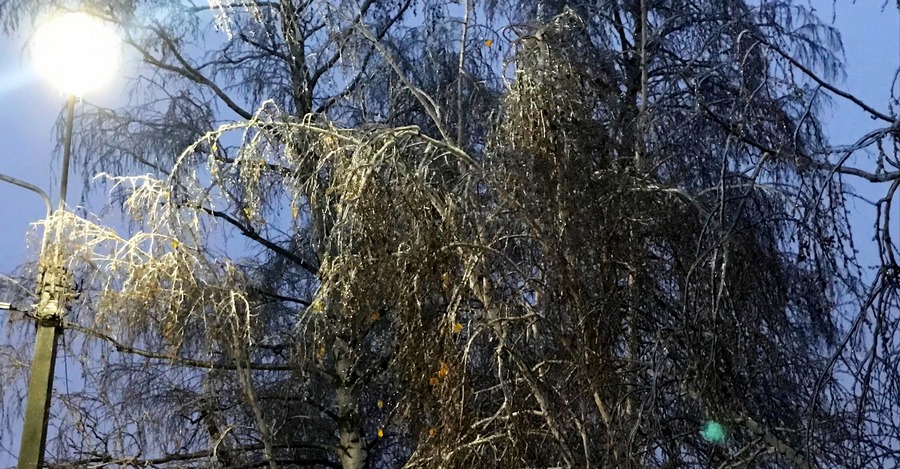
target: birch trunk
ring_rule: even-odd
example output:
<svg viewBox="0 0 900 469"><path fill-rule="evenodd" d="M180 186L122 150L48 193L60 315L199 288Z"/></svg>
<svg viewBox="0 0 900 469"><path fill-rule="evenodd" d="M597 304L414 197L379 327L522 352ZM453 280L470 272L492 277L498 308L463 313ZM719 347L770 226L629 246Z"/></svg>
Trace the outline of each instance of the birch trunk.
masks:
<svg viewBox="0 0 900 469"><path fill-rule="evenodd" d="M364 441L360 429L360 422L358 400L352 382L353 357L347 343L338 338L336 345L336 369L338 381L335 391L339 417L338 421L340 441L338 452L338 456L343 469L361 469L365 467L367 455Z"/></svg>

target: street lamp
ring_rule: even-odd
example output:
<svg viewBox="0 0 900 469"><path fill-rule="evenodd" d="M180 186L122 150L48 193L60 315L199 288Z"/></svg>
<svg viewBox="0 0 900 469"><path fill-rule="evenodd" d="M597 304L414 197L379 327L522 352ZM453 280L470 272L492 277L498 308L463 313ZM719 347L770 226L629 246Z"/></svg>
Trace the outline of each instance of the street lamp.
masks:
<svg viewBox="0 0 900 469"><path fill-rule="evenodd" d="M120 58L119 41L115 31L96 18L81 12L77 12L54 16L39 27L34 38L33 58L36 68L40 74L68 96L63 149L59 209L65 209L75 100L86 92L99 88L111 79L118 67Z"/></svg>
<svg viewBox="0 0 900 469"><path fill-rule="evenodd" d="M101 86L112 77L120 59L119 42L115 32L97 19L85 13L65 13L51 18L39 27L34 37L33 56L37 70L48 80L67 95L67 102L58 211L65 210L72 141L72 134L75 100L84 93ZM34 355L30 375L25 417L17 469L37 469L42 468L58 342L65 310L65 304L70 294L70 282L57 246L46 246L46 230L41 252L38 291L39 301L35 313L37 328ZM39 193L50 208L49 199L37 186L0 174L0 179ZM8 303L0 303L0 307L9 307Z"/></svg>

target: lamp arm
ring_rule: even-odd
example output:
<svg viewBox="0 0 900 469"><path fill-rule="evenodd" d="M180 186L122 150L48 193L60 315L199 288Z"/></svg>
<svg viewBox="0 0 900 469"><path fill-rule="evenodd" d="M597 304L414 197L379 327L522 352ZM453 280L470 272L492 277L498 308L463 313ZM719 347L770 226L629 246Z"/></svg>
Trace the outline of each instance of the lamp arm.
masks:
<svg viewBox="0 0 900 469"><path fill-rule="evenodd" d="M49 196L40 188L32 184L7 175L0 173L0 181L4 181L29 190L40 196L46 207L48 219L52 211L52 205Z"/></svg>

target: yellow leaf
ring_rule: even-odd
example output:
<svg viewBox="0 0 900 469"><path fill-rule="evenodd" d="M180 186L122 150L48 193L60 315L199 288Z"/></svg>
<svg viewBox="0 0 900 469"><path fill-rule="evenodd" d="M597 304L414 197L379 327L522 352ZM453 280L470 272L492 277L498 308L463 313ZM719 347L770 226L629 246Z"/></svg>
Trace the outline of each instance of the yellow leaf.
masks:
<svg viewBox="0 0 900 469"><path fill-rule="evenodd" d="M429 428L428 432L429 436L435 436L437 433L437 429L433 427L431 428Z"/></svg>
<svg viewBox="0 0 900 469"><path fill-rule="evenodd" d="M384 402L382 400L378 400L377 403L377 407L378 409L382 409L384 406Z"/></svg>
<svg viewBox="0 0 900 469"><path fill-rule="evenodd" d="M449 290L451 286L451 278L449 273L445 272L442 275L442 285L444 289L445 290Z"/></svg>
<svg viewBox="0 0 900 469"><path fill-rule="evenodd" d="M296 205L291 205L291 209L292 215L293 218L297 218L298 214L299 214L299 210Z"/></svg>
<svg viewBox="0 0 900 469"><path fill-rule="evenodd" d="M490 48L492 45L493 41L490 39L484 41L485 45Z"/></svg>
<svg viewBox="0 0 900 469"><path fill-rule="evenodd" d="M323 344L322 346L320 346L316 353L316 356L317 360L321 362L326 352L326 348Z"/></svg>
<svg viewBox="0 0 900 469"><path fill-rule="evenodd" d="M442 361L440 361L440 368L437 374L439 378L443 378L447 376L449 374L450 370L449 366L446 362Z"/></svg>
<svg viewBox="0 0 900 469"><path fill-rule="evenodd" d="M463 327L464 326L460 323L455 323L453 326L453 331L454 333L458 333L462 331Z"/></svg>
<svg viewBox="0 0 900 469"><path fill-rule="evenodd" d="M382 438L384 435L383 429L379 428L377 431L377 436L380 438Z"/></svg>
<svg viewBox="0 0 900 469"><path fill-rule="evenodd" d="M433 386L437 386L439 383L439 379L436 377L431 377L429 380L429 385Z"/></svg>
<svg viewBox="0 0 900 469"><path fill-rule="evenodd" d="M374 312L370 315L370 320L372 321L376 321L380 319L380 315L378 311Z"/></svg>
<svg viewBox="0 0 900 469"><path fill-rule="evenodd" d="M179 242L176 240L172 240L171 243L171 245L173 249L177 249L179 246Z"/></svg>

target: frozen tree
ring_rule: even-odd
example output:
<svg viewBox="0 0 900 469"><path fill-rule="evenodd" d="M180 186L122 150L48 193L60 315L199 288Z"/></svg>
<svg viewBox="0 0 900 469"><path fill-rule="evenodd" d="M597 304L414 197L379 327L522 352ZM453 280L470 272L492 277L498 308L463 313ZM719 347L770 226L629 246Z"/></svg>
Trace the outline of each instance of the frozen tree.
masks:
<svg viewBox="0 0 900 469"><path fill-rule="evenodd" d="M890 404L894 371L880 363L894 329L889 321L894 267L888 215L897 176L883 168L894 160L884 152L876 171L852 170L827 143L817 116L840 76L840 36L801 6L787 2L614 0L580 3L553 1L276 1L232 2L100 1L74 5L116 25L140 61L125 108L106 109L82 103L77 159L84 174L101 180L133 223L116 231L98 220L57 212L44 225L80 288L66 321L66 348L79 359L84 385L55 395L48 464L54 467L617 467L874 467L896 459L896 428ZM865 287L849 233L842 174L892 183L880 216L884 266L874 286ZM9 31L58 6L55 1L0 1L0 17ZM6 400L20 390L28 343L11 341L1 369ZM894 140L893 117L872 111L891 126L856 146ZM860 323L875 314L875 341L861 339ZM868 366L871 371L855 385L841 375ZM856 307L863 312L849 330L843 323Z"/></svg>

